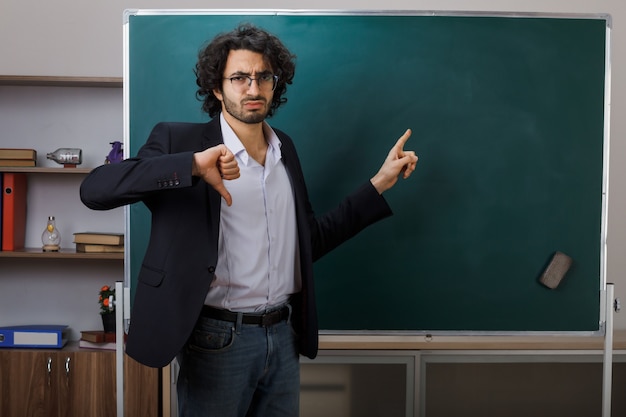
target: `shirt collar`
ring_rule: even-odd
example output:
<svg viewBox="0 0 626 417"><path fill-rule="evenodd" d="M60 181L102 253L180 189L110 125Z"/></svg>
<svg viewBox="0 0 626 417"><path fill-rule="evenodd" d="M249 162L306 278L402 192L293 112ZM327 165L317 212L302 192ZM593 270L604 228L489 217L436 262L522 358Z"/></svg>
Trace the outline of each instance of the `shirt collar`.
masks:
<svg viewBox="0 0 626 417"><path fill-rule="evenodd" d="M242 143L228 123L221 112L220 114L220 123L224 144L235 156L241 160L243 164L247 165L250 158ZM268 158L271 154L271 160L277 161L281 159L281 153L280 149L282 144L275 132L267 122L263 120L263 132L267 142L268 142Z"/></svg>

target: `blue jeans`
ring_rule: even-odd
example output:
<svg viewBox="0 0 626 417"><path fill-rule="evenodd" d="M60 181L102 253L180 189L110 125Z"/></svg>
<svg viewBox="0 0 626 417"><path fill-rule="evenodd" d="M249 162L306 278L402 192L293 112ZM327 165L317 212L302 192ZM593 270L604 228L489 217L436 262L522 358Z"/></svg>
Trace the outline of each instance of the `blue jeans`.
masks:
<svg viewBox="0 0 626 417"><path fill-rule="evenodd" d="M178 358L180 369L177 385L179 417L298 417L299 411L300 371L297 338L289 321L282 321L269 327L247 324L240 324L202 317L198 321L192 335Z"/></svg>

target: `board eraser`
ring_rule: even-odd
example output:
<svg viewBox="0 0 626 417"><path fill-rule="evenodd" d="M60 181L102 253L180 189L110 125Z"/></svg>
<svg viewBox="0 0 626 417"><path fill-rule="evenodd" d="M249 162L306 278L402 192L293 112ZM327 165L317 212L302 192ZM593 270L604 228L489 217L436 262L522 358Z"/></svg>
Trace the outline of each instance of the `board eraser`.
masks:
<svg viewBox="0 0 626 417"><path fill-rule="evenodd" d="M562 252L556 251L552 259L544 271L540 278L540 282L547 287L554 290L560 283L571 266L572 262L572 258Z"/></svg>

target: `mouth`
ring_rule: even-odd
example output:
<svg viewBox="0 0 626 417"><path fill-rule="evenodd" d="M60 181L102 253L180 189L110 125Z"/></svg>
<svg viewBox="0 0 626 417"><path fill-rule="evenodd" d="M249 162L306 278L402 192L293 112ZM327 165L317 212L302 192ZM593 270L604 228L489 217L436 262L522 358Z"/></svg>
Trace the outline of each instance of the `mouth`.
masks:
<svg viewBox="0 0 626 417"><path fill-rule="evenodd" d="M247 100L242 103L242 104L245 109L252 110L257 110L263 108L265 105L265 100L259 99L250 99L252 100Z"/></svg>

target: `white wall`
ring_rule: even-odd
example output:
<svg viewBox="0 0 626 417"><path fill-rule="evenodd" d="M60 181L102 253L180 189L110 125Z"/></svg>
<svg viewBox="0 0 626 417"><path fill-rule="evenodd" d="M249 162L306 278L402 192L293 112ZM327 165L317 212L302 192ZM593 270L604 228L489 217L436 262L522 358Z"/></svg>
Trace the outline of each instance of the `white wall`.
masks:
<svg viewBox="0 0 626 417"><path fill-rule="evenodd" d="M0 75L63 75L86 76L122 76L123 41L122 36L123 10L142 8L237 8L252 9L262 7L269 9L324 9L357 10L371 9L384 10L431 10L575 13L610 13L613 18L612 43L612 71L610 189L608 227L608 281L616 284L616 296L626 301L626 222L622 218L622 213L626 212L626 165L620 162L626 158L626 117L622 117L626 110L626 3L622 0L522 0L512 1L480 0L467 1L401 0L331 0L305 1L269 0L262 4L243 1L219 2L210 0L169 2L161 0L112 0L87 2L75 0L41 1L24 0L1 0L0 10ZM617 328L626 328L626 313L616 314L615 323ZM419 138L414 138L415 147L419 154ZM0 141L5 144L6 138L0 135ZM7 90L0 90L1 95Z"/></svg>

